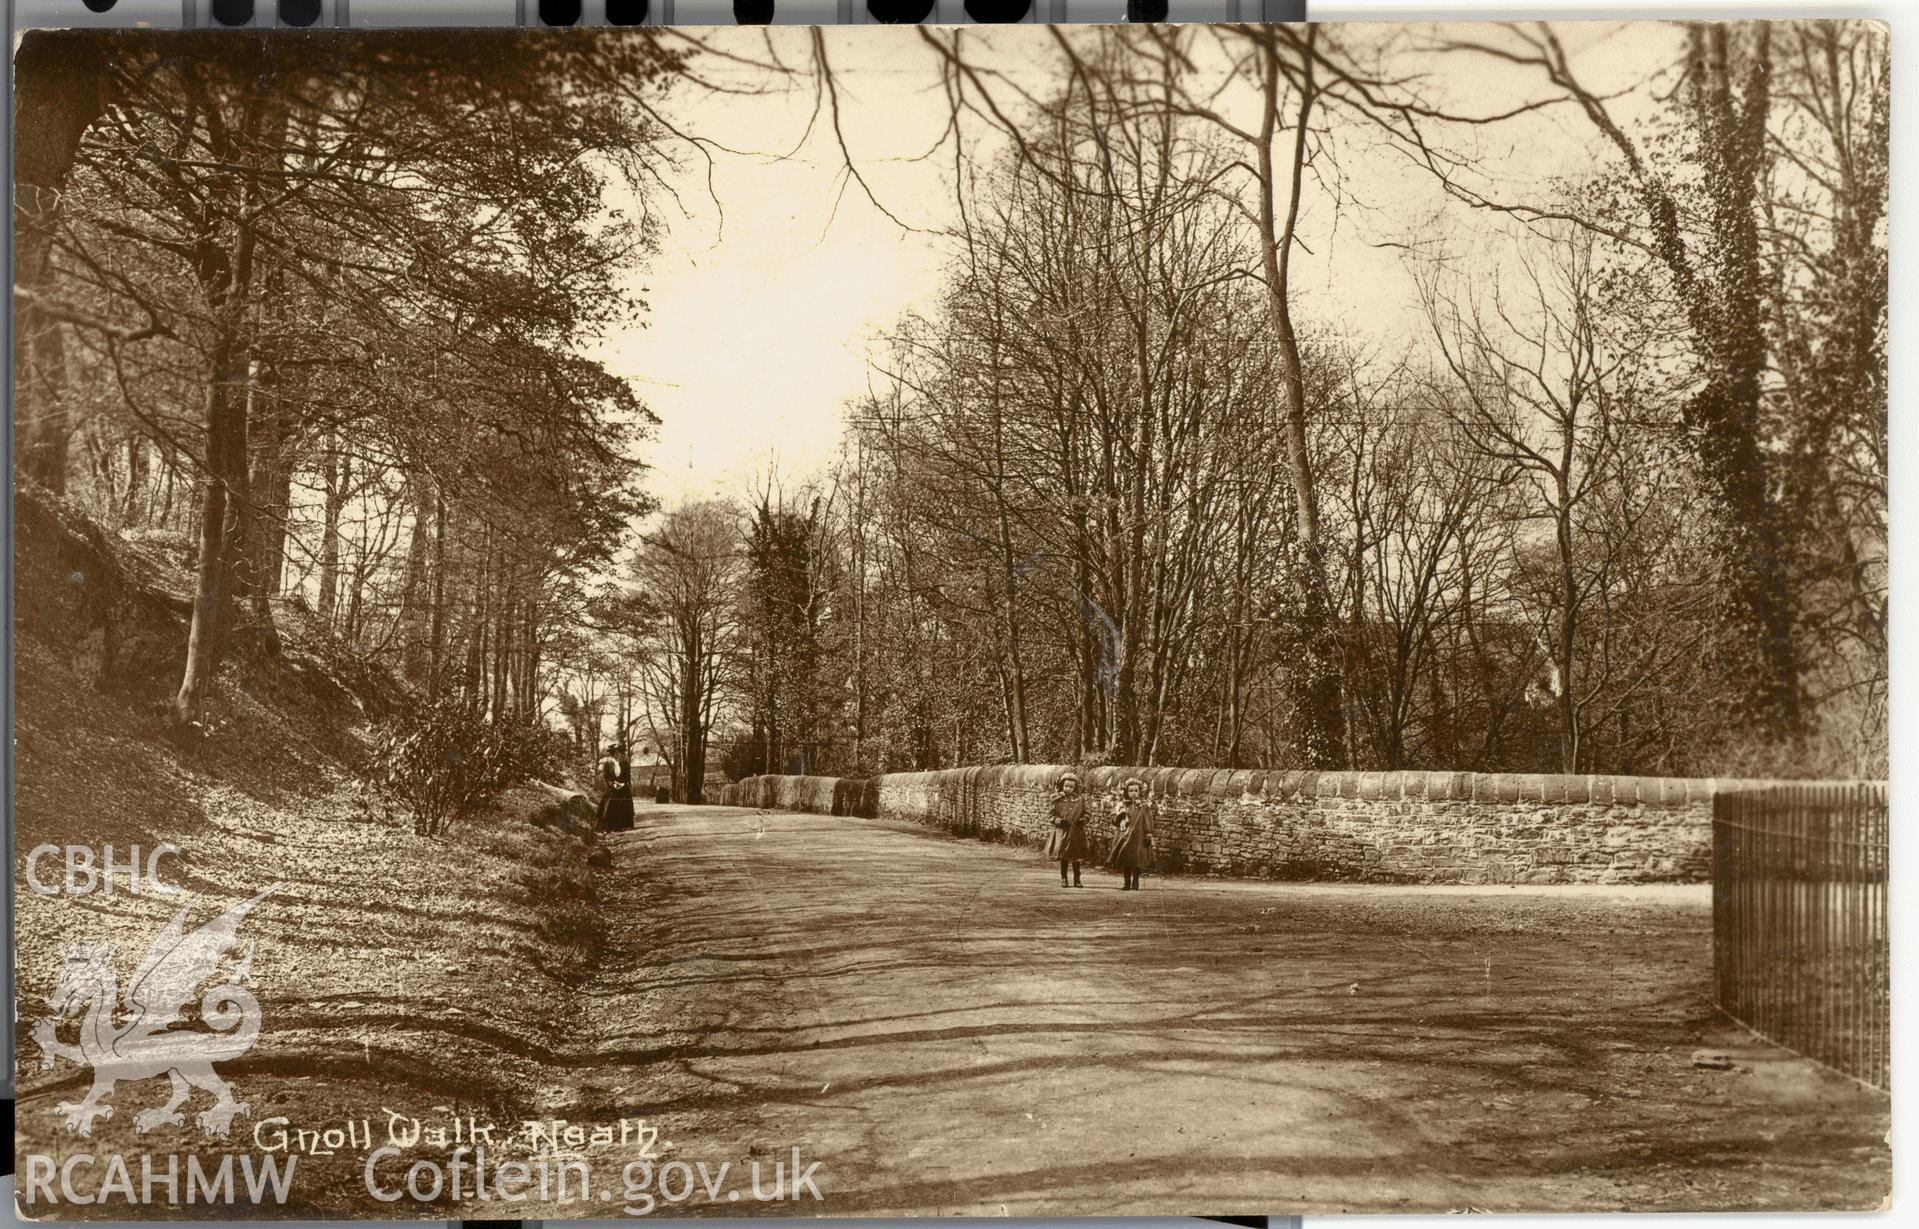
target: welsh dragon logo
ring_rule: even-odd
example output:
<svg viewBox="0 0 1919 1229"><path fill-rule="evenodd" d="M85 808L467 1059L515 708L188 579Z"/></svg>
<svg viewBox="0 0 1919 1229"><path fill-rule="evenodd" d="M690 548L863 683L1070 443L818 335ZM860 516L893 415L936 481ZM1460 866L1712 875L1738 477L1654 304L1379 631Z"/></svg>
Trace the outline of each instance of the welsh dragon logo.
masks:
<svg viewBox="0 0 1919 1229"><path fill-rule="evenodd" d="M222 981L200 990L216 976L239 943L238 928L252 909L280 886L276 884L189 933L186 928L190 900L151 944L121 996L113 963L117 945L63 945L61 975L54 993L46 999L53 1017L36 1022L32 1036L43 1052L41 1069L51 1069L59 1057L93 1068L93 1084L83 1100L56 1105L69 1131L90 1137L95 1119L111 1119L114 1107L104 1103L119 1081L137 1081L167 1074L172 1092L164 1107L144 1109L134 1116L135 1127L142 1134L164 1125L185 1125L181 1107L198 1087L216 1098L195 1120L208 1137L226 1138L233 1116L249 1113L249 1104L235 1100L231 1086L215 1072L214 1065L234 1060L251 1049L260 1031L261 1007L245 984L251 982L252 942ZM58 1025L80 1014L78 1045L65 1044L56 1037ZM199 993L199 1020L206 1028L180 1027L186 1007Z"/></svg>

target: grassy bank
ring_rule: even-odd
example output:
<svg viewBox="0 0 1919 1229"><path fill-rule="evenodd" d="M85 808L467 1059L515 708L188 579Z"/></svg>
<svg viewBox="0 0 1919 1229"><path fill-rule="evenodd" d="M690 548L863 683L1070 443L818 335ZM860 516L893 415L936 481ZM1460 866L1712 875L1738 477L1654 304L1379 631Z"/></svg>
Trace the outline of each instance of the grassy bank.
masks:
<svg viewBox="0 0 1919 1229"><path fill-rule="evenodd" d="M597 836L532 822L553 800L539 789L515 790L439 839L422 838L365 805L356 773L370 719L395 686L334 665L338 652L294 610L279 619L283 651L226 670L209 735L183 747L163 717L165 673L108 646L168 642L169 576L130 580L154 561L96 537L57 506L17 539L16 768L19 1154L46 1153L59 1163L75 1152L256 1153L255 1127L279 1116L294 1130L369 1118L382 1131L387 1110L428 1121L462 1113L508 1121L538 1113L551 1066L577 1018L576 988L597 960L599 938L590 855ZM240 927L241 950L252 941L251 989L261 1004L261 1034L249 1052L218 1067L249 1107L224 1140L207 1138L193 1119L213 1098L195 1090L183 1125L137 1134L134 1114L167 1100L164 1076L120 1084L89 1139L69 1132L56 1105L85 1095L89 1070L65 1059L46 1069L32 1031L66 966L61 944L111 944L122 989L150 944L184 903L190 928L277 884ZM103 893L46 896L27 889L27 857L41 844L88 846L97 861L177 847L157 868L179 895ZM359 1154L301 1157L291 1206L319 1212L365 1206ZM35 868L42 883L61 886L62 854L41 855ZM114 1207L100 1215L119 1220L168 1210ZM90 1210L63 1206L39 1212L72 1218ZM66 1021L58 1035L72 1045L78 1025ZM185 1023L196 1027L197 987Z"/></svg>

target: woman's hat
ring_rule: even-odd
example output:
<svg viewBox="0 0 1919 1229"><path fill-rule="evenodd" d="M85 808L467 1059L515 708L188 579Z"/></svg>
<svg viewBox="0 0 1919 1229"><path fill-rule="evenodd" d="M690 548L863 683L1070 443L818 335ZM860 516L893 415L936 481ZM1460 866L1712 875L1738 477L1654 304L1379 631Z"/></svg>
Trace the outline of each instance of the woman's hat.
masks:
<svg viewBox="0 0 1919 1229"><path fill-rule="evenodd" d="M1130 777L1122 784L1122 791L1127 788L1136 785L1140 787L1143 793L1149 792L1144 781L1136 777Z"/></svg>
<svg viewBox="0 0 1919 1229"><path fill-rule="evenodd" d="M1077 774L1069 772L1062 775L1058 780L1057 785L1063 785L1068 782L1079 783L1080 779Z"/></svg>
<svg viewBox="0 0 1919 1229"><path fill-rule="evenodd" d="M619 744L609 744L604 747L603 752L604 755L615 755L619 749Z"/></svg>

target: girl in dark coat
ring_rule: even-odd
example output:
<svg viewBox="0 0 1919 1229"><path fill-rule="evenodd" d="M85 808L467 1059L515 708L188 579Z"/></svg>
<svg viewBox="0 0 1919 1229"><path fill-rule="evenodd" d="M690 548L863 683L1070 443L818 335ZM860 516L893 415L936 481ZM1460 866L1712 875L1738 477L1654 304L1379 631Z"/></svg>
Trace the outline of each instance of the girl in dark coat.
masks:
<svg viewBox="0 0 1919 1229"><path fill-rule="evenodd" d="M1155 810L1143 782L1134 777L1124 784L1120 801L1116 805L1112 820L1118 828L1107 863L1121 872L1123 877L1122 890L1139 890L1141 870L1150 863Z"/></svg>
<svg viewBox="0 0 1919 1229"><path fill-rule="evenodd" d="M1062 887L1081 887L1081 863L1093 855L1087 830L1088 812L1086 800L1079 792L1078 776L1068 773L1058 783L1058 793L1052 803L1053 832L1048 845L1048 856L1058 859ZM1070 886L1068 882L1069 863L1071 871Z"/></svg>
<svg viewBox="0 0 1919 1229"><path fill-rule="evenodd" d="M634 826L634 810L631 792L630 769L624 745L608 745L597 769L603 791L599 808L599 822L601 830L631 830Z"/></svg>

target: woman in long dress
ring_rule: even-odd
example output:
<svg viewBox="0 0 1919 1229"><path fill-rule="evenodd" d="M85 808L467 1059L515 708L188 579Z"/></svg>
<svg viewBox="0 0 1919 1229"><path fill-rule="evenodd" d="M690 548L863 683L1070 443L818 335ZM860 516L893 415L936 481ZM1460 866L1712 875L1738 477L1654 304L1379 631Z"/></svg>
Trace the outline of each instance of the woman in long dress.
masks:
<svg viewBox="0 0 1919 1229"><path fill-rule="evenodd" d="M599 808L600 829L605 830L631 830L634 825L634 810L631 792L631 772L624 744L616 744L607 746L598 767L602 795Z"/></svg>
<svg viewBox="0 0 1919 1229"><path fill-rule="evenodd" d="M1049 841L1048 856L1058 860L1062 887L1082 887L1081 868L1083 861L1093 857L1087 827L1089 817L1086 800L1079 792L1079 779L1075 774L1067 773L1058 782L1058 793L1052 803L1052 822L1054 830ZM1070 885L1068 881L1069 864L1071 872Z"/></svg>
<svg viewBox="0 0 1919 1229"><path fill-rule="evenodd" d="M1122 873L1122 890L1139 890L1141 872L1150 862L1155 809L1142 781L1134 777L1124 783L1121 798L1114 809L1113 820L1117 830L1107 863Z"/></svg>

